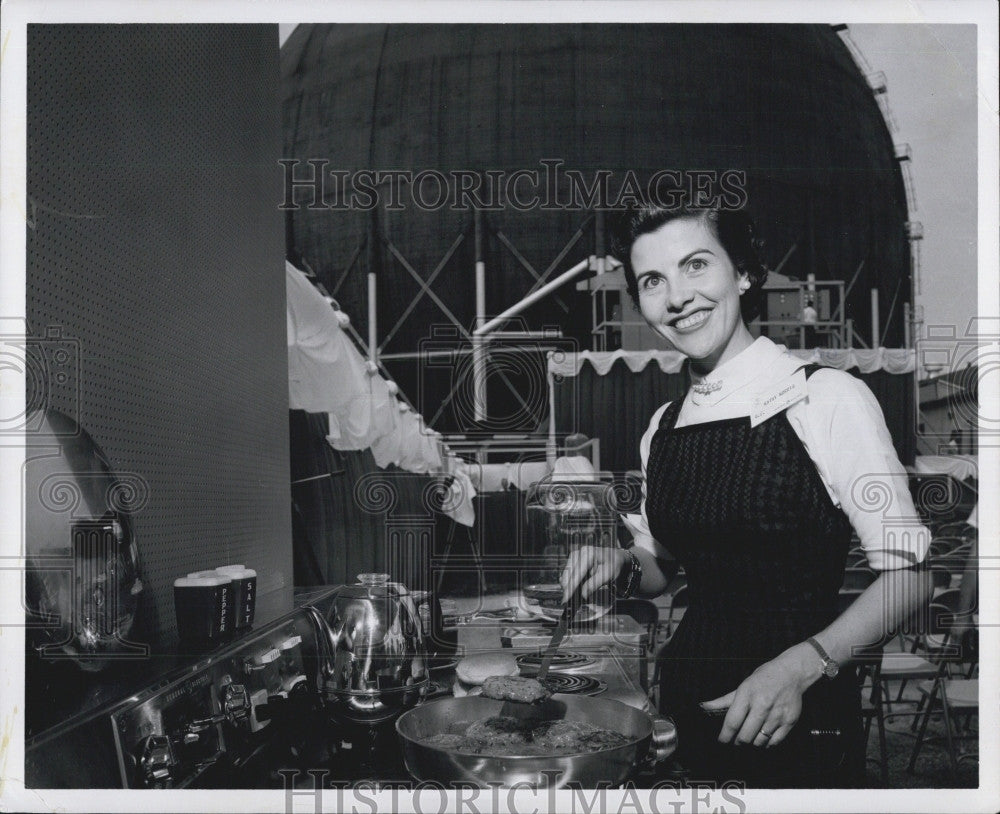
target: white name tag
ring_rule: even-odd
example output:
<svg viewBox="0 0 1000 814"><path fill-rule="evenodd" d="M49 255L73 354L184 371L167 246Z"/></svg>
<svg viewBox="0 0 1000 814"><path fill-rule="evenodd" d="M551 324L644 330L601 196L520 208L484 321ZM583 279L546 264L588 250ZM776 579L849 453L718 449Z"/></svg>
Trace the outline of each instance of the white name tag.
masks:
<svg viewBox="0 0 1000 814"><path fill-rule="evenodd" d="M804 369L799 371L768 389L754 400L750 414L752 428L806 397L807 393L806 377Z"/></svg>

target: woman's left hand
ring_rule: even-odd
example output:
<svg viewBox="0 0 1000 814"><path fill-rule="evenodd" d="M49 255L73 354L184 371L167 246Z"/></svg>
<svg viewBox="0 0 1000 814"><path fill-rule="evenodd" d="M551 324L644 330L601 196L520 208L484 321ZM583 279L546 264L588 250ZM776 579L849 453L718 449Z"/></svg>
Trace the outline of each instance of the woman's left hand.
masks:
<svg viewBox="0 0 1000 814"><path fill-rule="evenodd" d="M823 674L815 652L805 643L788 649L774 659L760 666L731 693L700 705L707 711L728 709L719 738L719 742L742 744L752 744L758 747L771 747L780 743L792 729L801 714L803 692Z"/></svg>

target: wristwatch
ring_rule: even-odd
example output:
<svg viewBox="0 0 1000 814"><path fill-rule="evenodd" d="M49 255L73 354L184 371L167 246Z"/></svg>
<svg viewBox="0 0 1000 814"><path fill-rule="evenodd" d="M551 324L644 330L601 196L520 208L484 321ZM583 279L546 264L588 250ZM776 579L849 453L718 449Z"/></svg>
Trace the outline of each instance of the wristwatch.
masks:
<svg viewBox="0 0 1000 814"><path fill-rule="evenodd" d="M833 679L839 674L840 665L836 661L832 659L822 646L818 642L815 638L811 637L807 639L807 643L813 647L820 657L823 663L822 671L822 675L828 679Z"/></svg>
<svg viewBox="0 0 1000 814"><path fill-rule="evenodd" d="M620 573L613 583L615 596L619 599L626 599L631 597L640 586L642 575L642 565L631 549L625 549L628 560Z"/></svg>

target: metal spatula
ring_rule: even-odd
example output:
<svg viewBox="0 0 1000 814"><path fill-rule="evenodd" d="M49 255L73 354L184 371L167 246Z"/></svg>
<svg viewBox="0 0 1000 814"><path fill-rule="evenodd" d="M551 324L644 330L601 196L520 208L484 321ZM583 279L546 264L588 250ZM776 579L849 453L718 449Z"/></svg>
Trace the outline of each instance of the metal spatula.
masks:
<svg viewBox="0 0 1000 814"><path fill-rule="evenodd" d="M528 729L542 722L552 720L560 720L565 717L566 707L564 703L550 698L533 703L514 701L505 701L499 715L516 719ZM562 608L558 623L541 660L538 671L533 677L543 685L549 670L552 659L565 635L572 620L581 604L581 585L576 588Z"/></svg>

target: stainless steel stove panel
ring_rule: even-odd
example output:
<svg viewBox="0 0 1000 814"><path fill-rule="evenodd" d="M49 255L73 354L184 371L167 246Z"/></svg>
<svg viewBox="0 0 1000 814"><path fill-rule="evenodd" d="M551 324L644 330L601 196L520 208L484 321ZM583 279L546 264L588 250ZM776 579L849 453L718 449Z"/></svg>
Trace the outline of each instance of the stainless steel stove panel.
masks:
<svg viewBox="0 0 1000 814"><path fill-rule="evenodd" d="M154 675L145 688L63 726L55 726L26 744L26 780L30 788L113 787L133 788L182 788L214 782L200 779L210 770L232 776L278 738L285 738L304 720L311 720L320 701L315 686L318 645L316 632L310 616L300 608L208 655L187 659L187 664L157 679ZM331 588L305 598L322 606Z"/></svg>

